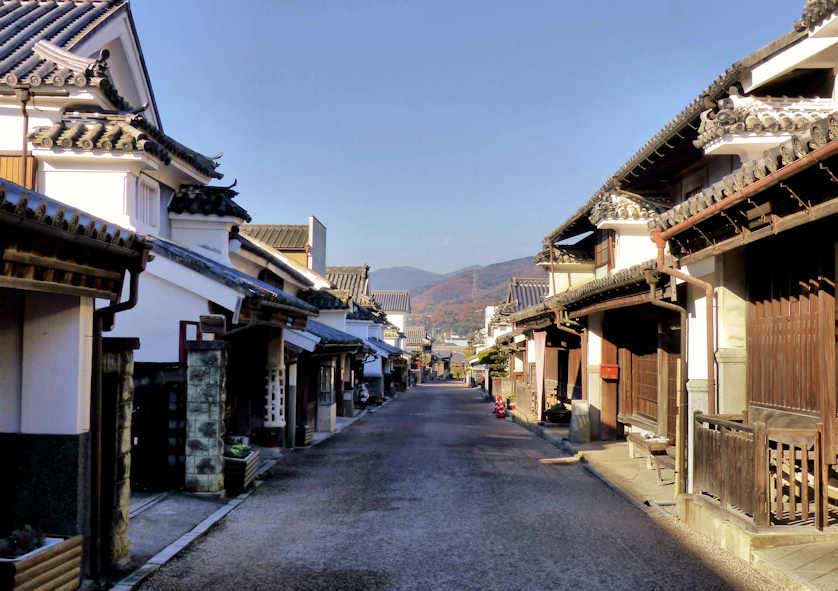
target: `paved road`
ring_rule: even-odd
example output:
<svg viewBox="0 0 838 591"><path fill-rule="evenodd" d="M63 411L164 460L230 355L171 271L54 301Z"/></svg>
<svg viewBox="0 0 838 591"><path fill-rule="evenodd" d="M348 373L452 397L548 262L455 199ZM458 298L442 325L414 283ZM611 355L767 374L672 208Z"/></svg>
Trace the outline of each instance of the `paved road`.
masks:
<svg viewBox="0 0 838 591"><path fill-rule="evenodd" d="M453 590L606 589L610 590L766 588L745 567L715 555L698 555L689 535L672 534L577 465L542 465L537 459L559 455L557 450L514 424L495 419L473 391L453 385L419 387L316 448L295 453L275 469L270 479L244 504L190 550L155 574L142 589L153 590L330 590L449 589Z"/></svg>

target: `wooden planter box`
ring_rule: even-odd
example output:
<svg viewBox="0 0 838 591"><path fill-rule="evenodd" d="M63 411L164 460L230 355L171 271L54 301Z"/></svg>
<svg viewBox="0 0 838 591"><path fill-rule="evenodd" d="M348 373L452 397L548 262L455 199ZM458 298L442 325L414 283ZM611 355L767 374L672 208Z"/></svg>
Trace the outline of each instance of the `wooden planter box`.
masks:
<svg viewBox="0 0 838 591"><path fill-rule="evenodd" d="M225 489L230 493L238 493L248 488L255 479L260 462L260 452L254 449L249 455L240 459L230 458L224 457L224 469Z"/></svg>
<svg viewBox="0 0 838 591"><path fill-rule="evenodd" d="M80 586L83 544L83 537L79 535L63 540L48 537L44 546L15 559L0 559L0 587L3 591L10 590L25 589L33 591L60 590L72 591Z"/></svg>

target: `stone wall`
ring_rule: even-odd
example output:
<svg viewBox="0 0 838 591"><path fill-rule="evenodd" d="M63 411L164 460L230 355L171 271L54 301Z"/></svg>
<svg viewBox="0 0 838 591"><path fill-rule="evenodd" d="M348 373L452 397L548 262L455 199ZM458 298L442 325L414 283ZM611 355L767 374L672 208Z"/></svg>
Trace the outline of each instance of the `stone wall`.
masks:
<svg viewBox="0 0 838 591"><path fill-rule="evenodd" d="M189 341L186 346L188 354L187 375L187 424L185 489L194 492L219 493L224 490L223 463L223 414L226 396L226 362L227 358L224 341Z"/></svg>
<svg viewBox="0 0 838 591"><path fill-rule="evenodd" d="M131 489L130 485L132 441L131 436L134 390L133 369L134 365L133 352L139 344L136 339L107 339L103 339L103 354L102 363L104 395L116 402L113 411L116 447L114 451L113 481L114 493L111 523L111 542L109 551L112 564L118 565L125 562L129 555L129 538L128 533Z"/></svg>

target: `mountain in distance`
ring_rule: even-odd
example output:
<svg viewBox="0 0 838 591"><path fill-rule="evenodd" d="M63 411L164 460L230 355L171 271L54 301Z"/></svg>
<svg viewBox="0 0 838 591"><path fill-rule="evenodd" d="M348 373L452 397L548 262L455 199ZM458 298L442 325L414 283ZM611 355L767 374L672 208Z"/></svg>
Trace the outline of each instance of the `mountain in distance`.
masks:
<svg viewBox="0 0 838 591"><path fill-rule="evenodd" d="M433 283L444 278L443 274L436 273L409 266L400 266L381 269L370 272L370 281L371 289L380 290L413 290Z"/></svg>
<svg viewBox="0 0 838 591"><path fill-rule="evenodd" d="M411 267L398 267L375 270L370 273L370 289L406 289L410 291L413 310L411 322L415 324L424 324L427 328L466 334L470 334L483 325L485 306L501 303L506 299L509 281L512 276L547 278L545 270L535 265L531 256L483 266L472 266L447 274L434 273Z"/></svg>

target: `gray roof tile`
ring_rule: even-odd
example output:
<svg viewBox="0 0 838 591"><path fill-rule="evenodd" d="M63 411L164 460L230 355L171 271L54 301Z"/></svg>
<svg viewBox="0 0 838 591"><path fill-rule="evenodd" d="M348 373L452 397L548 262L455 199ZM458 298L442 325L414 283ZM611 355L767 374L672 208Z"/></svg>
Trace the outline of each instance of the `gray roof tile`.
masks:
<svg viewBox="0 0 838 591"><path fill-rule="evenodd" d="M256 239L278 250L305 250L308 243L308 226L303 224L299 225L285 224L248 224L241 227L240 231L245 234L250 235Z"/></svg>
<svg viewBox="0 0 838 591"><path fill-rule="evenodd" d="M372 297L384 312L403 312L407 313L411 312L410 292L406 290L373 290Z"/></svg>
<svg viewBox="0 0 838 591"><path fill-rule="evenodd" d="M210 277L248 297L263 299L296 309L302 315L308 316L319 314L317 308L308 303L273 286L248 275L234 268L205 257L178 244L156 236L146 238L151 244L153 252L189 268L199 273Z"/></svg>
<svg viewBox="0 0 838 591"><path fill-rule="evenodd" d="M181 185L169 204L168 211L177 214L197 214L211 216L234 217L248 221L251 219L247 211L233 200L238 194L232 187L226 187L195 185Z"/></svg>
<svg viewBox="0 0 838 591"><path fill-rule="evenodd" d="M361 266L340 266L327 268L327 278L335 289L348 292L356 302L362 302L363 296L369 296L369 266L363 265Z"/></svg>

